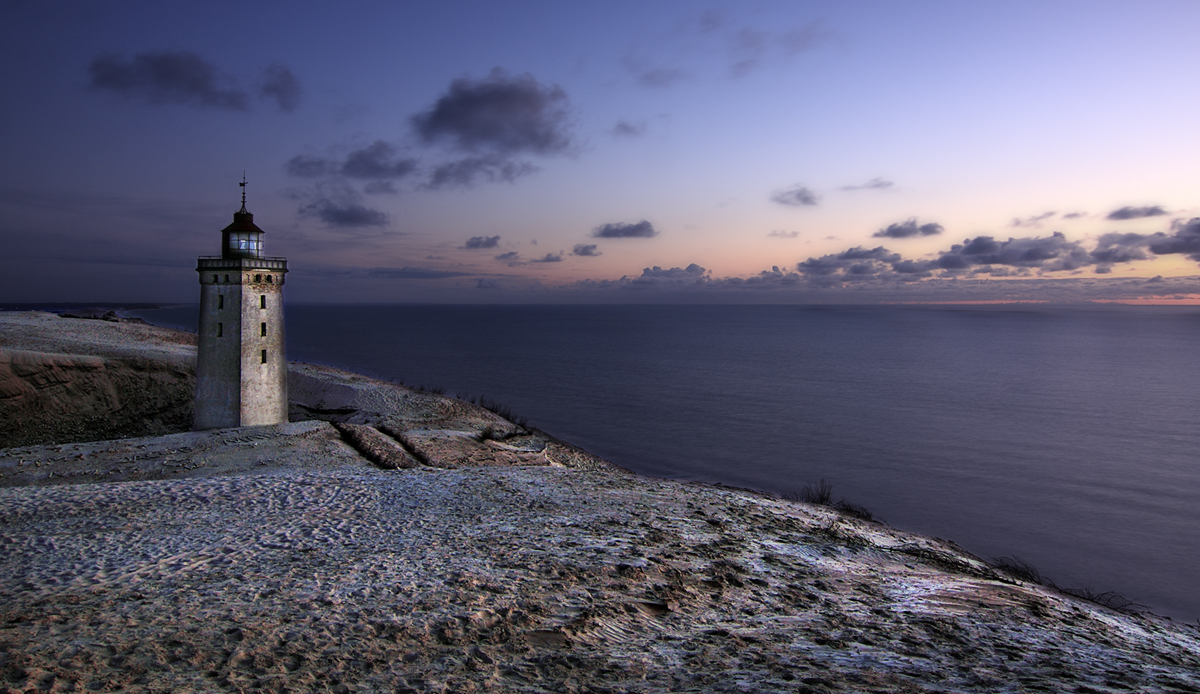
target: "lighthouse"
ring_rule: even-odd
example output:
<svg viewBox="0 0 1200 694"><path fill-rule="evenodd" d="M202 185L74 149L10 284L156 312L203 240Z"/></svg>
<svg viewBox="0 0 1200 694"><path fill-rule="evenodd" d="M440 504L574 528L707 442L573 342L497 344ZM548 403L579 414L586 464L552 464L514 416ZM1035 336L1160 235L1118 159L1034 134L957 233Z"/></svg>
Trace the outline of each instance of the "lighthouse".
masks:
<svg viewBox="0 0 1200 694"><path fill-rule="evenodd" d="M195 430L283 423L288 422L287 365L284 350L284 327L282 293L287 264L285 258L263 256L262 231L246 208L246 179L242 177L242 207L233 216L233 223L221 230L221 256L200 256L197 267L201 287L197 375L193 426Z"/></svg>

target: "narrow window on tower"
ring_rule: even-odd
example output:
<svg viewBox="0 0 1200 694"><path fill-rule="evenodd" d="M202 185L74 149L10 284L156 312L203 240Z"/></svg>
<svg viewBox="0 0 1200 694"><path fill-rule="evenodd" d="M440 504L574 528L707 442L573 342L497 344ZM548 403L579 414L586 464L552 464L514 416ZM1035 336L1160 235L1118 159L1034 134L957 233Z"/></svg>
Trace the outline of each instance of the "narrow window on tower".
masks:
<svg viewBox="0 0 1200 694"><path fill-rule="evenodd" d="M267 307L266 304L266 296L261 294L260 299L260 309L264 309Z"/></svg>
<svg viewBox="0 0 1200 694"><path fill-rule="evenodd" d="M267 324L263 321L260 326L260 334L265 337L267 334Z"/></svg>
<svg viewBox="0 0 1200 694"><path fill-rule="evenodd" d="M218 295L218 309L222 309L223 307L223 295Z"/></svg>
<svg viewBox="0 0 1200 694"><path fill-rule="evenodd" d="M267 350L263 349L265 350L261 350L261 363L267 363Z"/></svg>
<svg viewBox="0 0 1200 694"><path fill-rule="evenodd" d="M223 333L223 324L219 322L217 325L217 337L221 337Z"/></svg>
<svg viewBox="0 0 1200 694"><path fill-rule="evenodd" d="M219 275L215 274L213 276L213 283L217 283L218 281L218 276Z"/></svg>

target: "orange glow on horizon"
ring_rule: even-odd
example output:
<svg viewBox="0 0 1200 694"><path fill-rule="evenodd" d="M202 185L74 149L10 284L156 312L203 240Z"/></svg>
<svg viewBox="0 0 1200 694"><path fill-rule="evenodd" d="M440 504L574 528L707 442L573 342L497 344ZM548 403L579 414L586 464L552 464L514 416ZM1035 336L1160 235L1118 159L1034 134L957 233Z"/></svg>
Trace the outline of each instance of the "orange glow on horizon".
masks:
<svg viewBox="0 0 1200 694"><path fill-rule="evenodd" d="M1138 297L1130 299L1095 299L1090 302L1094 303L1137 305L1181 305L1185 306L1200 305L1200 294L1178 294L1170 296L1152 296Z"/></svg>
<svg viewBox="0 0 1200 694"><path fill-rule="evenodd" d="M914 301L882 302L888 305L986 305L1009 304L1040 304L1053 303L1047 300L1023 299L996 299L992 300L955 300L933 301Z"/></svg>

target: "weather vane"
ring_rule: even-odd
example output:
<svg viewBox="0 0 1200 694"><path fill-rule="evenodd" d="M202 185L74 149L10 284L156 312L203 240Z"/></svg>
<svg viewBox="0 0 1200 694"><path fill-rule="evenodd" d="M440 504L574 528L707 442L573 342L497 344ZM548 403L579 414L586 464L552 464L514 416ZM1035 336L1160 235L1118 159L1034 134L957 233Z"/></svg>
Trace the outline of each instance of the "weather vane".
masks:
<svg viewBox="0 0 1200 694"><path fill-rule="evenodd" d="M238 184L242 189L242 211L245 212L246 200L246 180L245 169L243 175L243 180Z"/></svg>

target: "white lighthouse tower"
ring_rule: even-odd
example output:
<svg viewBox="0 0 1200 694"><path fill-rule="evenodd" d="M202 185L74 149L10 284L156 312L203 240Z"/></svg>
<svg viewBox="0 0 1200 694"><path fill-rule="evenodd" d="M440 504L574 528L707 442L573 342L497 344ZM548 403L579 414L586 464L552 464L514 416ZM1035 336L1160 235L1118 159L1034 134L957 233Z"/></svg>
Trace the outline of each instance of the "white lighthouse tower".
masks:
<svg viewBox="0 0 1200 694"><path fill-rule="evenodd" d="M199 257L197 267L201 288L197 379L194 414L194 430L283 423L288 421L287 366L285 355L282 293L287 259L266 257L262 253L262 230L255 225L245 203L246 180L242 178L242 208L234 214L234 222L222 230L222 255Z"/></svg>

